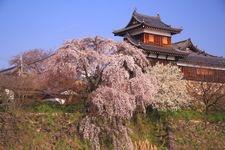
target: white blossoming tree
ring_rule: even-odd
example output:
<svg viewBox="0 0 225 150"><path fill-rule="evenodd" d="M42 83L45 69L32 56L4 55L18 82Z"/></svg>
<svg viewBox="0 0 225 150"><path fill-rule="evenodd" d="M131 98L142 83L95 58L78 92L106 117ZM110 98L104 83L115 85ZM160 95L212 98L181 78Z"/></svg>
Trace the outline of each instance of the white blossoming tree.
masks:
<svg viewBox="0 0 225 150"><path fill-rule="evenodd" d="M159 89L157 94L152 102L152 107L158 110L164 111L169 110L177 110L181 108L189 105L189 96L187 93L186 84L187 80L182 80L183 76L182 72L181 71L177 66L174 66L170 64L165 65L157 63L155 66L151 67L147 70L148 74L154 76L158 79L159 83Z"/></svg>

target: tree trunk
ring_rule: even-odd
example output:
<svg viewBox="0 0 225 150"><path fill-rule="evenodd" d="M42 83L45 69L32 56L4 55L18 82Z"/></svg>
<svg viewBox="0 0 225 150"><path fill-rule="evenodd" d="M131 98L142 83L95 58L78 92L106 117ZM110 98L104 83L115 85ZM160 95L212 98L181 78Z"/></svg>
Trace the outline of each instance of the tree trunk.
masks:
<svg viewBox="0 0 225 150"><path fill-rule="evenodd" d="M170 121L169 123L168 121L166 125L167 139L167 146L168 150L177 150L174 137L173 135L173 131L171 125Z"/></svg>

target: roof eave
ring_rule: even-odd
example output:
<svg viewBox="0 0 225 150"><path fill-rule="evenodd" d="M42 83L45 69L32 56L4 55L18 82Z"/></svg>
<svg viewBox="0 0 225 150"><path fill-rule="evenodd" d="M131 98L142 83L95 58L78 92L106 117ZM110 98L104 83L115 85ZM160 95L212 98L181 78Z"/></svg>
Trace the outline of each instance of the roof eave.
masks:
<svg viewBox="0 0 225 150"><path fill-rule="evenodd" d="M215 68L213 69L217 68L223 68L224 71L225 69L225 65L213 64L205 63L201 62L197 62L182 60L180 60L179 63L182 64L182 63L185 64L189 64L204 68L210 67L211 68ZM216 69L218 70L220 69Z"/></svg>
<svg viewBox="0 0 225 150"><path fill-rule="evenodd" d="M141 24L143 23L138 23L140 24L137 24L127 27L121 29L115 30L112 32L116 37L116 35L123 36L124 35L131 30L138 28L143 25Z"/></svg>
<svg viewBox="0 0 225 150"><path fill-rule="evenodd" d="M145 49L143 50L150 51L150 53L160 54L173 56L184 57L188 55L189 54L184 54L172 53L164 52L152 50L142 48Z"/></svg>
<svg viewBox="0 0 225 150"><path fill-rule="evenodd" d="M177 29L173 30L174 31L170 33L173 35L178 34L182 32L182 29Z"/></svg>
<svg viewBox="0 0 225 150"><path fill-rule="evenodd" d="M180 34L178 33L182 32L183 29L177 28L168 28L170 29L165 28L161 28L153 26L151 26L147 24L144 22L141 24L144 25L146 27L159 30L170 32L172 35L176 34Z"/></svg>

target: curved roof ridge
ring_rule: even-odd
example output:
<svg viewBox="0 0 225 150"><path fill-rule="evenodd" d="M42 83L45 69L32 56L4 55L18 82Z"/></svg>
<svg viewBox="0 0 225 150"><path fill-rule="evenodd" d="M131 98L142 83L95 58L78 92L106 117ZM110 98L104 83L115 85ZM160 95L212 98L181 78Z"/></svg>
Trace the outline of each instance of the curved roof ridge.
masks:
<svg viewBox="0 0 225 150"><path fill-rule="evenodd" d="M186 42L190 41L192 44L191 38L189 38L187 39L173 43L174 44L176 44Z"/></svg>
<svg viewBox="0 0 225 150"><path fill-rule="evenodd" d="M134 10L133 14L132 15L132 16L137 17L137 16L135 15L139 15L147 18L156 19L161 21L161 19L159 15L155 16L151 16L147 15L137 12L137 10ZM135 18L137 19L139 18ZM139 21L140 21L140 20L139 19ZM141 21L142 21L142 20L141 19Z"/></svg>
<svg viewBox="0 0 225 150"><path fill-rule="evenodd" d="M195 46L191 40L191 38L188 38L188 39L180 41L173 43L173 46L177 48L183 50L181 51L186 51L188 47L189 48L191 49L187 50L192 52L193 53L197 53L195 54L200 55L212 57L217 57L213 55L208 53L202 49L197 47L196 44Z"/></svg>
<svg viewBox="0 0 225 150"><path fill-rule="evenodd" d="M124 37L132 44L137 47L140 47L140 42L137 41L133 39L129 33L126 33L126 35Z"/></svg>

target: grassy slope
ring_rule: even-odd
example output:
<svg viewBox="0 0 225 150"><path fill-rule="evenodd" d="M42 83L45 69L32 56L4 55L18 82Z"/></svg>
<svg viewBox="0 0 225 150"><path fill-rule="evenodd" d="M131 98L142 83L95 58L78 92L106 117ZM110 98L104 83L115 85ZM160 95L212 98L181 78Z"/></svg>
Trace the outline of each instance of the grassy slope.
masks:
<svg viewBox="0 0 225 150"><path fill-rule="evenodd" d="M79 122L85 115L83 104L79 104L67 106L63 106L52 104L37 104L30 107L26 107L23 111L4 112L0 113L0 149L58 149L62 150L79 149L90 149L88 142L81 139L78 133L77 128ZM137 114L128 125L130 129L129 132L133 141L141 141L148 140L160 149L166 149L166 144L168 143L167 136L167 125L170 121L173 133L175 146L179 149L225 149L225 113L211 113L207 115L201 113L190 111L181 111L179 112L152 112L145 115ZM105 139L103 142L103 149L112 149L112 141Z"/></svg>
<svg viewBox="0 0 225 150"><path fill-rule="evenodd" d="M82 108L83 106L79 104L77 105L63 106L52 104L36 104L36 105L28 107L26 109L9 112L4 112L0 113L0 149L14 149L12 150L25 149L29 150L32 149L40 149L47 150L52 149L57 150L88 149L88 143L81 139L77 131L77 127L79 122L85 114Z"/></svg>
<svg viewBox="0 0 225 150"><path fill-rule="evenodd" d="M140 115L136 116L132 121L130 126L134 132L131 135L134 141L142 140L148 139L152 144L156 145L160 149L166 149L168 142L167 129L168 123L170 123L170 127L172 131L173 135L173 142L174 148L187 150L191 149L195 150L196 149L200 150L211 149L217 149L215 150L225 149L225 113L211 113L207 115L206 114L192 111L180 111L176 112L161 112L157 113L152 112L144 116Z"/></svg>

